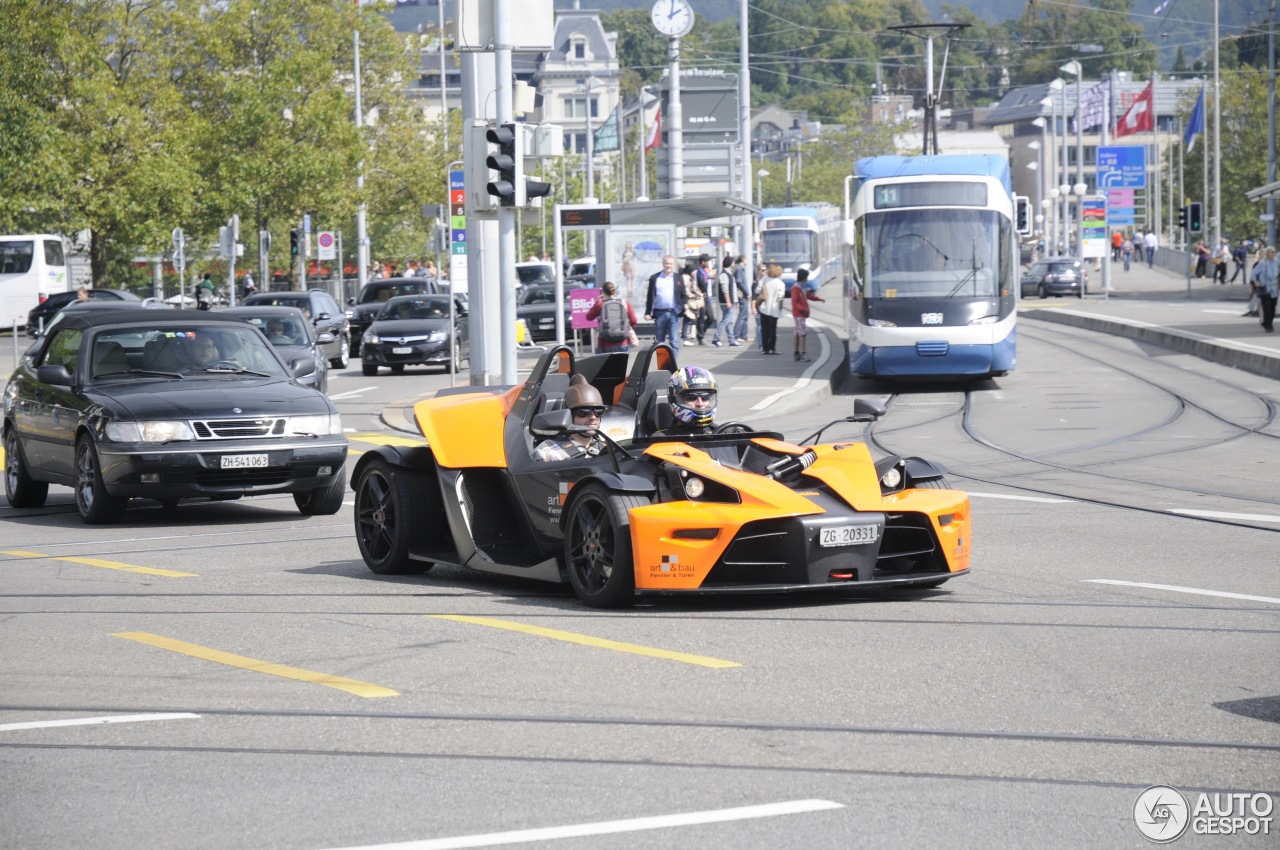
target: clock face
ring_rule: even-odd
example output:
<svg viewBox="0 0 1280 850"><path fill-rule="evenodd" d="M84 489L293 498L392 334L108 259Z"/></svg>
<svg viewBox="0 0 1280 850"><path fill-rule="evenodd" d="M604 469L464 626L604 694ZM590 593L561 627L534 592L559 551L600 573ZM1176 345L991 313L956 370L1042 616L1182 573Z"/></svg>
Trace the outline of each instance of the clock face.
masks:
<svg viewBox="0 0 1280 850"><path fill-rule="evenodd" d="M651 13L651 18L654 26L660 33L674 37L684 36L693 29L694 13L687 0L656 0Z"/></svg>

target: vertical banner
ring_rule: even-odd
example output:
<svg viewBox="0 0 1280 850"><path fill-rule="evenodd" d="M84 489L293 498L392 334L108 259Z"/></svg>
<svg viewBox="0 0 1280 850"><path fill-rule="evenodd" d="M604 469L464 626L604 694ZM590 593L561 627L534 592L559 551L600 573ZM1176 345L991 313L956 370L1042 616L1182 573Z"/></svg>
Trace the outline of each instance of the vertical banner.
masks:
<svg viewBox="0 0 1280 850"><path fill-rule="evenodd" d="M465 201L466 194L463 170L452 170L449 179L449 217L450 235L449 278L451 291L467 292L467 243Z"/></svg>
<svg viewBox="0 0 1280 850"><path fill-rule="evenodd" d="M1082 258L1099 258L1107 256L1109 243L1107 237L1107 199L1103 196L1090 196L1082 200L1082 225L1083 229Z"/></svg>

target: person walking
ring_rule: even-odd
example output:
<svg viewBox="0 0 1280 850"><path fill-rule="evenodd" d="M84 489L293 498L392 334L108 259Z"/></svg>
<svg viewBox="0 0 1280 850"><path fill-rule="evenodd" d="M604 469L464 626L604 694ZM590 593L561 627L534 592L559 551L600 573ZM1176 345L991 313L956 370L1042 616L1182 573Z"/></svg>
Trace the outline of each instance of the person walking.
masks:
<svg viewBox="0 0 1280 850"><path fill-rule="evenodd" d="M752 311L751 287L746 266L745 256L739 255L736 260L734 267L734 274L736 290L736 300L739 306L734 333L734 337L739 344L745 344L748 340L748 320Z"/></svg>
<svg viewBox="0 0 1280 850"><path fill-rule="evenodd" d="M1214 248L1211 257L1213 265L1213 277L1216 284L1227 285L1227 280L1226 275L1227 265L1230 255L1230 247L1228 241L1224 236Z"/></svg>
<svg viewBox="0 0 1280 850"><path fill-rule="evenodd" d="M1113 232L1111 237L1112 245L1112 261L1117 262L1120 260L1124 238L1124 234L1118 229Z"/></svg>
<svg viewBox="0 0 1280 850"><path fill-rule="evenodd" d="M1249 247L1249 240L1243 237L1232 253L1232 258L1234 265L1234 270L1229 283L1234 283L1238 275L1242 278L1242 283L1248 284L1249 280L1246 265Z"/></svg>
<svg viewBox="0 0 1280 850"><path fill-rule="evenodd" d="M1130 235L1126 234L1122 246L1122 253L1125 273L1130 271L1131 258L1134 250L1134 244Z"/></svg>
<svg viewBox="0 0 1280 850"><path fill-rule="evenodd" d="M682 342L691 345L698 345L701 341L699 331L704 313L705 301L702 289L697 283L698 273L698 263L691 259L686 264L681 273L686 293L686 299L684 303L680 334Z"/></svg>
<svg viewBox="0 0 1280 850"><path fill-rule="evenodd" d="M632 305L619 297L615 283L606 280L601 288L601 295L586 314L587 321L598 320L596 353L625 352L630 350L637 320Z"/></svg>
<svg viewBox="0 0 1280 850"><path fill-rule="evenodd" d="M207 311L211 309L215 291L215 286L211 278L211 273L206 273L198 285L196 292L197 310Z"/></svg>
<svg viewBox="0 0 1280 850"><path fill-rule="evenodd" d="M1153 268L1155 255L1159 245L1158 238L1153 228L1148 228L1144 237L1143 237L1147 260L1149 268Z"/></svg>
<svg viewBox="0 0 1280 850"><path fill-rule="evenodd" d="M649 277L644 318L655 322L655 343L667 342L678 357L680 346L679 326L687 296L683 278L675 271L675 257L667 254L663 259L663 269Z"/></svg>
<svg viewBox="0 0 1280 850"><path fill-rule="evenodd" d="M722 267L716 280L717 305L720 312L720 318L716 326L716 332L712 344L717 347L724 347L723 338L727 337L727 342L730 347L740 347L739 343L734 335L734 329L740 305L738 299L737 286L733 275L734 261L732 256L726 255L722 262Z"/></svg>
<svg viewBox="0 0 1280 850"><path fill-rule="evenodd" d="M1204 241L1200 239L1195 248L1196 265L1194 274L1197 279L1203 279L1207 274L1210 255L1209 249Z"/></svg>
<svg viewBox="0 0 1280 850"><path fill-rule="evenodd" d="M806 351L807 337L807 321L810 314L809 301L825 301L813 291L808 283L809 270L802 268L797 271L795 284L792 286L790 294L792 315L794 323L793 339L794 359L798 361L809 361Z"/></svg>
<svg viewBox="0 0 1280 850"><path fill-rule="evenodd" d="M1276 258L1276 248L1270 245L1266 250L1264 258L1255 265L1251 278L1257 286L1261 312L1261 325L1266 333L1274 332L1273 324L1278 300L1280 296L1280 263Z"/></svg>
<svg viewBox="0 0 1280 850"><path fill-rule="evenodd" d="M776 351L777 322L781 314L783 298L786 290L781 278L782 270L778 263L772 261L767 268L767 274L761 282L757 305L761 322L761 342L763 354L774 355L780 354Z"/></svg>

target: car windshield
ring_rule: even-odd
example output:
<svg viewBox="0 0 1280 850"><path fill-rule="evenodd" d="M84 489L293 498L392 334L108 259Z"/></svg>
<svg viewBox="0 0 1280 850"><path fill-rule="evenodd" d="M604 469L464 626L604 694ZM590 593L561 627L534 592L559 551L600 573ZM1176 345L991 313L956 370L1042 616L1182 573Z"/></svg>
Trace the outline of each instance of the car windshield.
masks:
<svg viewBox="0 0 1280 850"><path fill-rule="evenodd" d="M288 377L281 364L258 332L248 325L218 324L202 324L194 320L190 325L170 326L160 329L150 326L115 327L99 331L93 338L91 372L92 378L141 379L158 374L232 379L245 374L283 378Z"/></svg>
<svg viewBox="0 0 1280 850"><path fill-rule="evenodd" d="M532 266L516 267L517 276L521 284L528 284L538 282L554 282L554 274L551 267L543 265Z"/></svg>
<svg viewBox="0 0 1280 850"><path fill-rule="evenodd" d="M554 287L538 286L528 288L523 292L521 300L521 305L551 304L555 303L555 292Z"/></svg>
<svg viewBox="0 0 1280 850"><path fill-rule="evenodd" d="M387 301L394 297L417 294L423 291L422 283L403 283L401 284L377 284L367 285L362 291L357 303L363 304Z"/></svg>
<svg viewBox="0 0 1280 850"><path fill-rule="evenodd" d="M291 317L282 318L277 316L263 317L254 316L245 319L249 322L259 328L273 345L279 346L296 345L309 345L311 341L308 324Z"/></svg>
<svg viewBox="0 0 1280 850"><path fill-rule="evenodd" d="M1050 273L1057 274L1070 273L1074 273L1077 263L1065 263L1052 263L1043 271Z"/></svg>
<svg viewBox="0 0 1280 850"><path fill-rule="evenodd" d="M388 303L377 316L378 320L415 319L437 319L447 317L449 309L447 298L431 297L402 299Z"/></svg>

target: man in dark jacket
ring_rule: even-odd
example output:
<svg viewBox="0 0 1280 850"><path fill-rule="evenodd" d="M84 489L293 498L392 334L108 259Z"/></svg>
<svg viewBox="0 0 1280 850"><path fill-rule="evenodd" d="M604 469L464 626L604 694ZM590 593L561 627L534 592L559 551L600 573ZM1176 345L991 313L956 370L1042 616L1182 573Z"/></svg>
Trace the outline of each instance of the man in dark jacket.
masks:
<svg viewBox="0 0 1280 850"><path fill-rule="evenodd" d="M663 257L663 271L649 277L644 318L655 322L655 342L667 342L678 357L680 344L679 328L687 297L687 293L682 277L676 270L674 256L668 255Z"/></svg>

